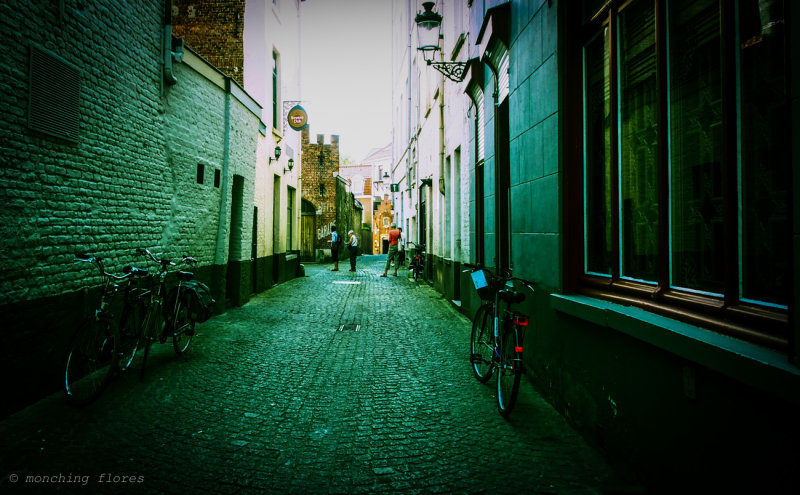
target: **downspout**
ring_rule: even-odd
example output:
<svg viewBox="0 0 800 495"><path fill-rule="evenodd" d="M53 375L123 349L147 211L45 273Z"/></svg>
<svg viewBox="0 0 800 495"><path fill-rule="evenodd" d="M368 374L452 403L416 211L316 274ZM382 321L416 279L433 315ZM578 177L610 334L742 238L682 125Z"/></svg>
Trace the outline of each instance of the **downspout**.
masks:
<svg viewBox="0 0 800 495"><path fill-rule="evenodd" d="M443 179L446 177L445 164L446 147L445 138L445 125L444 121L445 115L445 77L443 72L440 77L440 127L439 132L440 136L440 178ZM440 222L447 222L447 198L443 190L440 189L439 194L445 197L441 200ZM442 248L447 244L447 240L441 238L448 233L444 225L441 225L440 231L440 244L438 247L443 260L446 254ZM443 54L440 49L440 60L444 60Z"/></svg>
<svg viewBox="0 0 800 495"><path fill-rule="evenodd" d="M220 194L220 207L218 221L218 229L216 242L215 259L214 264L220 266L225 266L225 259L227 234L227 199L229 175L230 145L231 97L231 77L225 76L225 98L224 121L223 161L222 166Z"/></svg>
<svg viewBox="0 0 800 495"><path fill-rule="evenodd" d="M163 74L164 82L169 85L173 85L177 83L177 77L173 74L172 59L173 55L172 50L172 0L164 0L164 27L162 43L162 47L164 71Z"/></svg>
<svg viewBox="0 0 800 495"><path fill-rule="evenodd" d="M412 38L413 28L411 22L412 11L411 4L411 0L407 1L407 14L409 22L408 29L408 68L407 79L408 113L407 117L408 121L408 127L407 131L408 145L406 152L406 183L410 193L412 189L411 184L411 145L412 141L411 134L411 111L412 107L411 86L412 54ZM400 217L401 223L405 220L404 209L405 201L401 201Z"/></svg>

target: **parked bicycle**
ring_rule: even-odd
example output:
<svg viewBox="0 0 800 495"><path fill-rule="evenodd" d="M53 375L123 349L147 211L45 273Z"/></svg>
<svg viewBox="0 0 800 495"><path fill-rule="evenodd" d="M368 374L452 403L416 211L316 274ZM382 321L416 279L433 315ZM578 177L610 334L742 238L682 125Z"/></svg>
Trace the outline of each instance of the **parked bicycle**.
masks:
<svg viewBox="0 0 800 495"><path fill-rule="evenodd" d="M513 310L512 306L525 301L525 294L514 289L514 280L533 292L534 282L511 276L497 276L476 265L464 264L469 270L475 287L483 302L474 316L471 334L470 362L475 376L481 383L486 383L495 372L497 376L497 400L499 413L505 417L509 416L517 400L521 377L524 371L522 358L524 334L529 322L528 316Z"/></svg>
<svg viewBox="0 0 800 495"><path fill-rule="evenodd" d="M416 281L420 278L424 279L425 269L425 246L422 244L409 243L410 247L413 252L409 262L409 269L414 280Z"/></svg>
<svg viewBox="0 0 800 495"><path fill-rule="evenodd" d="M150 287L129 292L126 310L120 325L121 343L120 357L118 368L123 371L130 366L139 348L144 344L144 352L141 369L143 374L152 343L158 340L161 344L171 339L174 350L179 356L187 351L194 336L196 323L207 320L214 302L207 287L203 284L192 280L194 276L192 272L184 271L175 271L178 284L168 290L166 280L170 268L183 264L194 266L198 260L184 254L179 264L163 257L159 258L146 249L140 247L136 252L159 265L158 274L150 274L144 269L131 267L130 271L136 273L146 272Z"/></svg>
<svg viewBox="0 0 800 495"><path fill-rule="evenodd" d="M91 263L98 269L103 278L98 304L93 314L86 318L72 337L66 355L64 373L64 390L67 401L74 406L86 405L96 399L107 386L117 368L119 357L120 334L117 319L111 308L111 301L118 295L127 292L134 277L142 274L138 272L129 271L121 276L107 272L100 257L87 254L77 253L74 261Z"/></svg>
<svg viewBox="0 0 800 495"><path fill-rule="evenodd" d="M144 344L144 354L141 371L142 376L152 341L166 342L171 337L174 350L179 355L186 352L194 336L196 323L206 321L211 315L214 301L207 286L194 280L191 272L177 271L178 284L168 290L166 283L168 268L178 265L168 260L157 258L145 249L138 249L137 254L146 256L160 265L159 274L150 274L148 270L130 266L124 267L122 276L107 272L101 258L86 254L75 254L75 261L88 262L96 266L103 278L97 309L83 322L70 341L65 360L64 390L67 401L72 405L81 406L91 403L105 390L115 373L129 368L139 348ZM197 260L185 255L180 263L195 265ZM115 307L122 305L119 320L112 310L112 299Z"/></svg>

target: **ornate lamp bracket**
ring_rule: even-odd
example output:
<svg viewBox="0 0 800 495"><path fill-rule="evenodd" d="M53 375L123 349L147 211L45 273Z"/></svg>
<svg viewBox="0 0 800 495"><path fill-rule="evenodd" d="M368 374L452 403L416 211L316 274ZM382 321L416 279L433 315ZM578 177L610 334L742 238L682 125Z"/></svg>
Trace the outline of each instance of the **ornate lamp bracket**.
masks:
<svg viewBox="0 0 800 495"><path fill-rule="evenodd" d="M466 73L466 62L430 62L429 60L428 64L454 82L461 82L465 79Z"/></svg>

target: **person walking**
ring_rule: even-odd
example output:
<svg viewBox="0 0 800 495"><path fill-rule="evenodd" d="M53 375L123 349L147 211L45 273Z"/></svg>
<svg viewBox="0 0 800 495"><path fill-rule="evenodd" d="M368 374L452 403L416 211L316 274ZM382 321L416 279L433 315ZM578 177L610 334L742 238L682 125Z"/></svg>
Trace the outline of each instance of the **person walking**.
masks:
<svg viewBox="0 0 800 495"><path fill-rule="evenodd" d="M389 249L384 272L380 277L386 277L393 260L395 263L395 267L393 275L397 277L397 270L399 265L398 252L398 241L400 237L400 232L397 228L396 223L392 223L389 233Z"/></svg>
<svg viewBox="0 0 800 495"><path fill-rule="evenodd" d="M347 243L349 251L350 263L351 267L350 271L356 271L356 259L358 248L358 241L355 235L353 230L348 231L348 239Z"/></svg>
<svg viewBox="0 0 800 495"><path fill-rule="evenodd" d="M331 226L331 254L333 259L334 267L331 271L338 271L339 255L339 248L341 244L341 240L335 226Z"/></svg>

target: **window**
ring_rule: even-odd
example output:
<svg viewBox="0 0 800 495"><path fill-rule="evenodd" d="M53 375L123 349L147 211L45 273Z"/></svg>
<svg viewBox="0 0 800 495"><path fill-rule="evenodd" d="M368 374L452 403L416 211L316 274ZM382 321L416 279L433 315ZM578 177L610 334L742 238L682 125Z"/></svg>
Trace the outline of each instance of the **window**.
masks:
<svg viewBox="0 0 800 495"><path fill-rule="evenodd" d="M473 193L475 216L474 247L473 261L479 265L484 265L486 258L484 237L485 233L484 183L485 133L485 123L484 92L481 86L483 77L482 71L478 71L478 75L470 81L467 92L471 99L470 111L474 111L474 118L472 124L474 131L475 176ZM482 69L483 63L476 66Z"/></svg>
<svg viewBox="0 0 800 495"><path fill-rule="evenodd" d="M204 182L204 164L198 162L197 167L196 174L196 178L197 184L203 184Z"/></svg>
<svg viewBox="0 0 800 495"><path fill-rule="evenodd" d="M73 142L78 142L80 127L81 70L48 51L31 44L30 49L30 70L28 112L28 128Z"/></svg>
<svg viewBox="0 0 800 495"><path fill-rule="evenodd" d="M584 20L581 51L583 144L581 167L583 206L580 212L583 243L579 286L608 297L623 298L678 317L702 319L704 325L777 348L786 348L788 338L787 311L791 295L789 186L790 174L783 20L773 12L783 12L782 4L768 14L758 0L741 0L735 4L713 0L643 0L607 2L584 0L580 16Z"/></svg>
<svg viewBox="0 0 800 495"><path fill-rule="evenodd" d="M214 185L215 189L220 187L221 178L221 174L219 169L215 169L214 174Z"/></svg>
<svg viewBox="0 0 800 495"><path fill-rule="evenodd" d="M279 105L279 57L277 52L273 52L272 83L272 125L274 129L278 128L280 120Z"/></svg>

